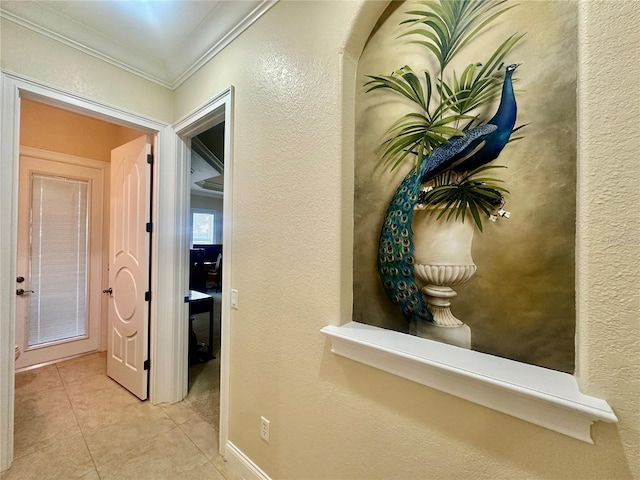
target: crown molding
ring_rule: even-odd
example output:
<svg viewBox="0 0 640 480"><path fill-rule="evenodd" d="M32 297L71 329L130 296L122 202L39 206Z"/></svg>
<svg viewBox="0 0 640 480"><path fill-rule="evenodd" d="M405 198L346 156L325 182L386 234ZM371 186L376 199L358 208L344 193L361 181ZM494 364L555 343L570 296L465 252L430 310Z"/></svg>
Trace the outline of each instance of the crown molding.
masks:
<svg viewBox="0 0 640 480"><path fill-rule="evenodd" d="M255 22L280 0L265 0L260 4L254 10L220 40L215 44L189 68L173 82L171 88L172 90L180 86L208 62Z"/></svg>
<svg viewBox="0 0 640 480"><path fill-rule="evenodd" d="M169 89L173 89L171 84L132 66L109 56L89 47L34 23L10 12L4 9L0 8L0 17L34 32L82 52L93 57L117 67L135 75Z"/></svg>
<svg viewBox="0 0 640 480"><path fill-rule="evenodd" d="M4 19L36 33L63 44L119 68L139 77L173 91L185 82L216 55L220 52L278 2L278 0L264 0L221 39L208 49L206 53L199 58L172 82L167 81L150 74L125 62L119 60L53 31L28 20L5 9L0 8L0 18Z"/></svg>

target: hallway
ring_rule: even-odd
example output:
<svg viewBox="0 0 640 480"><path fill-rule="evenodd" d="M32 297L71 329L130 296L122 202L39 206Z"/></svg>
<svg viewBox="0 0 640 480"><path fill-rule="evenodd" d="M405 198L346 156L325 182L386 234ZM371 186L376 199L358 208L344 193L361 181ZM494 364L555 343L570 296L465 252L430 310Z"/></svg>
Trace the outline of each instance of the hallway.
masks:
<svg viewBox="0 0 640 480"><path fill-rule="evenodd" d="M154 406L147 402L142 402L106 376L106 353L100 352L22 373L16 375L14 461L12 468L2 473L0 480L27 479L80 479L89 480L134 479L138 480L185 479L241 480L240 476L232 470L218 451L218 432L213 428L218 419L216 414L205 419L196 411L215 411L209 404L212 395L203 393L211 387L204 368L193 381L192 391L185 401L171 405Z"/></svg>

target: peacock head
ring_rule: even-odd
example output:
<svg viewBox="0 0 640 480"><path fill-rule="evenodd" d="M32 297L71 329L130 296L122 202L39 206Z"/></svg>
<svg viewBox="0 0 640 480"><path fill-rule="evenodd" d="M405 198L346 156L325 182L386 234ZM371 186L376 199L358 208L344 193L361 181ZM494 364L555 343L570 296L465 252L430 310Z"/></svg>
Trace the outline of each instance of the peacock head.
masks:
<svg viewBox="0 0 640 480"><path fill-rule="evenodd" d="M521 64L522 63L518 63L516 64L512 64L507 66L506 69L506 73L513 73Z"/></svg>

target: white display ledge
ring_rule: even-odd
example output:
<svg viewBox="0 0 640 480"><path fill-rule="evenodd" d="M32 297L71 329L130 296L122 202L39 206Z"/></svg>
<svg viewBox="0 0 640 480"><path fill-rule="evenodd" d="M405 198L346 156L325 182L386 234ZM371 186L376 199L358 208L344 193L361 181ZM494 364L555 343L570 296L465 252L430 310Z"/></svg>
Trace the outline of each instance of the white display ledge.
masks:
<svg viewBox="0 0 640 480"><path fill-rule="evenodd" d="M593 443L590 433L590 426L594 421L617 422L616 416L606 401L585 395L580 392L575 378L569 374L506 359L356 322L351 322L340 327L326 326L320 331L330 338L334 353L447 393L504 413L589 443Z"/></svg>

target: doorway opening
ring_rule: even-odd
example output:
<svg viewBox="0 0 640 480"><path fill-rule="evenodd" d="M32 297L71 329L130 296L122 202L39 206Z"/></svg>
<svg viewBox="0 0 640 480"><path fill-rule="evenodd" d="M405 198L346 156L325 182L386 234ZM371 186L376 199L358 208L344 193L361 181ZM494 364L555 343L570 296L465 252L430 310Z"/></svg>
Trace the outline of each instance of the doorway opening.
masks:
<svg viewBox="0 0 640 480"><path fill-rule="evenodd" d="M188 258L189 246L186 236L188 226L189 204L188 169L191 145L191 138L225 120L225 150L223 254L222 285L220 372L220 411L219 452L224 456L228 448L228 407L230 287L231 243L231 203L233 87L228 88L173 125L136 114L87 98L70 94L55 87L34 82L19 75L2 72L2 127L1 131L0 182L3 199L0 209L0 224L9 228L0 229L0 262L6 268L7 276L0 281L4 292L15 291L16 269L15 261L17 225L20 102L26 98L122 126L133 128L154 136L153 148L155 157L156 171L153 180L152 218L159 220L151 240L151 283L154 287L149 304L149 344L151 362L149 366L149 400L153 405L178 402L186 397L188 365ZM13 457L14 422L15 336L16 302L15 294L0 297L0 316L9 320L0 324L0 471L10 468Z"/></svg>
<svg viewBox="0 0 640 480"><path fill-rule="evenodd" d="M76 389L73 405L96 404L110 384L126 405L139 403L134 396L147 399L148 372L143 369L142 355L148 355L148 335L132 349L113 344L116 335L109 318L118 307L121 313L129 298L116 302L120 281L113 273L124 271L128 278L135 277L112 261L136 249L139 253L139 265L146 265L138 275L146 285L149 279L150 239L141 237L151 206L151 176L145 174L150 142L148 132L89 116L25 96L20 99L18 212L17 281L24 292L16 291L16 371L14 452L18 458L53 440L59 440L72 432L56 429L55 435L40 425L60 422L71 415L70 399L63 402L65 409L43 408L46 404L38 399L45 398L55 405L71 387ZM141 354L137 391L108 366L110 361L119 357L135 364L131 351ZM140 318L148 331L148 307L143 298L140 306L146 310ZM126 220L116 207L125 197ZM130 391L133 396L105 378L110 369L109 376ZM135 174L131 176L127 162L133 162ZM139 230L131 235L123 230L134 231L139 222L143 222ZM125 297L131 296L129 285L125 280ZM145 192L141 192L133 183L143 183ZM142 238L134 246L129 238ZM131 144L138 147L132 155ZM131 344L130 335L123 342ZM127 321L134 320L127 312ZM117 192L128 191L124 196Z"/></svg>
<svg viewBox="0 0 640 480"><path fill-rule="evenodd" d="M222 121L191 138L188 229L189 245L189 304L188 391L185 401L218 432L219 430L220 392L220 366L222 289L224 204L224 155L225 123Z"/></svg>
<svg viewBox="0 0 640 480"><path fill-rule="evenodd" d="M162 213L169 211L173 195L160 196L158 191L171 191L176 182L171 168L175 146L175 135L168 124L128 112L100 102L64 92L54 87L34 82L15 74L2 72L2 105L1 154L0 161L2 174L0 180L3 199L0 209L0 223L5 227L0 232L0 260L7 275L1 280L3 292L8 293L0 299L0 315L8 321L0 323L0 371L0 471L9 468L13 458L14 422L14 396L16 329L17 282L18 278L16 261L18 222L18 191L20 147L20 120L24 100L31 100L118 126L140 131L150 137L158 166L162 165L163 176L156 175L153 179L152 218L163 218L163 235L154 235L151 240L151 272L149 276L156 293L148 303L150 356L157 361L149 366L149 398L153 404L179 401L185 396L175 389L176 379L175 366L159 352L173 352L176 336L182 333L178 328L176 312L180 311L182 303L175 298L176 288L167 279L172 279L176 270L176 255L166 255L166 251L173 251L173 236L165 232L177 232L175 218ZM166 262L158 262L162 253ZM85 136L88 132L80 131L79 136ZM158 314L160 305L164 315ZM77 151L71 155L81 156Z"/></svg>
<svg viewBox="0 0 640 480"><path fill-rule="evenodd" d="M183 246L182 271L177 274L184 279L184 289L191 293L185 300L191 308L184 308L185 319L193 317L195 340L190 341L191 321L185 322L183 347L174 361L184 376L179 382L187 402L204 390L202 404L210 410L202 415L211 418L218 414L219 452L224 456L227 450L228 434L229 389L229 354L231 303L232 222L233 124L233 100L234 90L231 86L197 108L173 125L179 144L176 167L181 178L183 195L178 205L182 214L180 226L185 233ZM197 306L201 307L211 300L205 298L201 302L188 300L198 298L198 286L205 295L211 297L214 315L219 315L219 322L209 319L207 310L199 314ZM216 359L209 358L207 347L198 345L213 340ZM198 335L199 322L205 332L211 332L209 325L213 324L214 337ZM201 260L202 264L192 272L190 259L192 255ZM201 230L194 232L194 227L198 228L197 222L202 222ZM199 362L198 354L202 356L208 362ZM197 384L198 378L202 378L202 385ZM191 372L189 359L193 359ZM189 342L193 346L190 355ZM187 393L191 386L191 396ZM217 243L209 244L210 239Z"/></svg>
<svg viewBox="0 0 640 480"><path fill-rule="evenodd" d="M22 98L19 135L20 153L19 161L17 273L16 326L16 371L34 368L91 352L107 350L107 316L110 298L101 292L109 285L110 197L114 190L110 180L112 151L136 138L147 136L145 132L84 115L28 98Z"/></svg>

